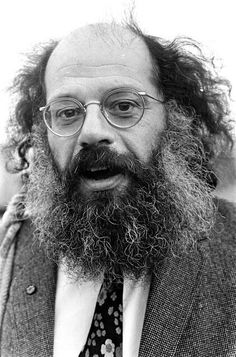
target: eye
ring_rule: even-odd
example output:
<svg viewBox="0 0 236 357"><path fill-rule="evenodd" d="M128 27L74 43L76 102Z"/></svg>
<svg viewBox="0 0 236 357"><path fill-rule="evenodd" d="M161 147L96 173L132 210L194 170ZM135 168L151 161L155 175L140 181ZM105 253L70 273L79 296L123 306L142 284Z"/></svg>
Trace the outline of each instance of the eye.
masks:
<svg viewBox="0 0 236 357"><path fill-rule="evenodd" d="M81 109L77 107L69 107L65 108L62 109L58 110L57 110L56 114L56 118L66 120L76 119L82 115L83 114Z"/></svg>
<svg viewBox="0 0 236 357"><path fill-rule="evenodd" d="M134 103L128 101L124 101L119 103L113 108L118 110L122 112L123 112L131 110L134 106Z"/></svg>
<svg viewBox="0 0 236 357"><path fill-rule="evenodd" d="M125 99L125 100L114 101L109 103L109 107L107 108L109 112L110 113L114 115L120 115L122 116L127 115L131 115L135 112L140 109L140 105L136 102L132 100Z"/></svg>

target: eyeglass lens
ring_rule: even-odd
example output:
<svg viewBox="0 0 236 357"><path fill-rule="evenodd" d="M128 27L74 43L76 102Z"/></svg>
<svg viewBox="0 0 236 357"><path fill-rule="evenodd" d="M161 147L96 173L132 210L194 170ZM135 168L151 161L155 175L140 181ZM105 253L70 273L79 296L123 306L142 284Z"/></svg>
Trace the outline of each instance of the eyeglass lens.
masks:
<svg viewBox="0 0 236 357"><path fill-rule="evenodd" d="M46 108L44 116L46 122L49 128L56 133L60 135L72 135L79 130L83 123L85 113L82 104L81 105L71 100L61 99L57 101L54 101L50 104Z"/></svg>

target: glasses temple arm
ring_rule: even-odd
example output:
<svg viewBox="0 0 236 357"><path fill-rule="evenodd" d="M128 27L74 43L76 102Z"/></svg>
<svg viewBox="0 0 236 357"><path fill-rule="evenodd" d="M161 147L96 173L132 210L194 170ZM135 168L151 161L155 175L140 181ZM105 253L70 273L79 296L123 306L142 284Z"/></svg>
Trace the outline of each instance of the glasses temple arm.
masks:
<svg viewBox="0 0 236 357"><path fill-rule="evenodd" d="M145 92L139 92L140 95L146 96L154 100L163 104L165 103L165 100L161 100L154 97L150 95Z"/></svg>

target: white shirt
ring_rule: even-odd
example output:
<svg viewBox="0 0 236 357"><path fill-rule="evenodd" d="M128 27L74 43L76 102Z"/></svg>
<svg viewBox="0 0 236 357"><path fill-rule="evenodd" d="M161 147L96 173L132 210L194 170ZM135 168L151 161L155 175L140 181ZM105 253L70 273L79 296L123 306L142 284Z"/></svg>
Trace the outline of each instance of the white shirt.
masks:
<svg viewBox="0 0 236 357"><path fill-rule="evenodd" d="M102 285L103 277L97 282L76 282L69 277L64 271L62 267L59 267L58 272L55 309L54 349L54 357L77 357L85 345L90 328L95 308L98 294ZM137 357L139 348L143 324L150 284L148 280L142 283L124 279L123 302L123 357Z"/></svg>

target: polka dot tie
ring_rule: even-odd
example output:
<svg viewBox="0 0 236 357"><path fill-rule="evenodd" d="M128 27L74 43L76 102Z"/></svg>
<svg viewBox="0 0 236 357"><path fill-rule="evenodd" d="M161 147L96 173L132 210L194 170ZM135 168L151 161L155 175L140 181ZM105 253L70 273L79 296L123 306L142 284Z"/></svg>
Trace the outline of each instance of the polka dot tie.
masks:
<svg viewBox="0 0 236 357"><path fill-rule="evenodd" d="M97 301L94 315L86 343L83 350L78 357L122 357L122 330L123 310L122 306L123 288L123 281L119 281L112 283L110 288L106 290L105 284L103 284L99 293Z"/></svg>

